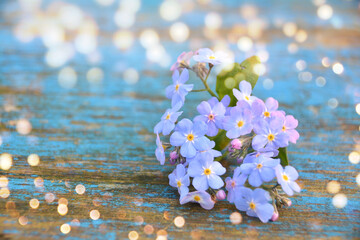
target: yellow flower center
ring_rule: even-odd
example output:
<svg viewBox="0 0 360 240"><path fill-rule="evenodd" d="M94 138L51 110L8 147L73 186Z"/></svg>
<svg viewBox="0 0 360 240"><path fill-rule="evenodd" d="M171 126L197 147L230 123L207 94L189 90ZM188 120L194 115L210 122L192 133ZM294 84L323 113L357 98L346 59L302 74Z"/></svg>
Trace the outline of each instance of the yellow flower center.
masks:
<svg viewBox="0 0 360 240"><path fill-rule="evenodd" d="M194 199L195 201L199 202L201 200L200 196L196 195L195 194Z"/></svg>
<svg viewBox="0 0 360 240"><path fill-rule="evenodd" d="M263 167L264 166L260 163L258 164L257 165L257 169L259 169Z"/></svg>
<svg viewBox="0 0 360 240"><path fill-rule="evenodd" d="M192 134L188 134L187 137L188 142L189 141L193 141L194 139L194 135Z"/></svg>
<svg viewBox="0 0 360 240"><path fill-rule="evenodd" d="M182 184L180 180L178 181L177 182L177 186L180 187L182 186Z"/></svg>
<svg viewBox="0 0 360 240"><path fill-rule="evenodd" d="M166 148L166 146L162 144L163 149L165 150Z"/></svg>
<svg viewBox="0 0 360 240"><path fill-rule="evenodd" d="M236 182L234 181L232 181L231 186L234 188L236 186Z"/></svg>
<svg viewBox="0 0 360 240"><path fill-rule="evenodd" d="M215 58L215 56L209 56L209 59L214 60Z"/></svg>
<svg viewBox="0 0 360 240"><path fill-rule="evenodd" d="M247 96L245 96L245 99L248 101L251 99Z"/></svg>
<svg viewBox="0 0 360 240"><path fill-rule="evenodd" d="M208 117L209 120L214 120L215 116L213 114L209 114Z"/></svg>
<svg viewBox="0 0 360 240"><path fill-rule="evenodd" d="M285 181L289 181L289 179L287 175L285 174L282 175L282 176Z"/></svg>
<svg viewBox="0 0 360 240"><path fill-rule="evenodd" d="M256 204L253 202L252 201L249 205L250 209L254 210L256 208Z"/></svg>
<svg viewBox="0 0 360 240"><path fill-rule="evenodd" d="M285 133L286 129L286 127L285 124L282 128L282 132L283 130Z"/></svg>
<svg viewBox="0 0 360 240"><path fill-rule="evenodd" d="M268 118L269 116L270 118L270 113L267 111L265 111L264 114L264 116Z"/></svg>
<svg viewBox="0 0 360 240"><path fill-rule="evenodd" d="M243 126L244 124L244 122L243 121L239 121L238 120L237 125L239 128Z"/></svg>
<svg viewBox="0 0 360 240"><path fill-rule="evenodd" d="M211 170L209 168L205 168L207 169L204 169L204 174L207 175L207 176L211 174Z"/></svg>
<svg viewBox="0 0 360 240"><path fill-rule="evenodd" d="M269 134L267 138L268 138L269 141L273 141L275 138L276 137L272 134Z"/></svg>
<svg viewBox="0 0 360 240"><path fill-rule="evenodd" d="M178 84L175 86L175 90L178 91L179 89L179 84Z"/></svg>
<svg viewBox="0 0 360 240"><path fill-rule="evenodd" d="M170 114L167 114L166 119L167 120L171 119L170 118Z"/></svg>
<svg viewBox="0 0 360 240"><path fill-rule="evenodd" d="M254 156L259 157L260 155L260 153L258 153Z"/></svg>

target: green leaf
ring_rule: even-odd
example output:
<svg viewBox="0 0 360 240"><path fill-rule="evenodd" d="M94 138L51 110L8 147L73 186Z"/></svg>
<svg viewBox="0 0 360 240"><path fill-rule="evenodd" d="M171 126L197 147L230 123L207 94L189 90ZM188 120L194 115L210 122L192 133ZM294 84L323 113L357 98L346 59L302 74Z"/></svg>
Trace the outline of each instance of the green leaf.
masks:
<svg viewBox="0 0 360 240"><path fill-rule="evenodd" d="M239 87L239 83L244 80L248 81L252 86L253 89L257 82L259 76L255 73L253 69L256 64L260 64L260 60L257 56L253 56L240 63L242 64L236 63L232 64L225 68L218 74L217 79L216 86L216 90L221 100L225 95L229 95L231 99L230 106L235 106L237 101L233 94L233 89Z"/></svg>
<svg viewBox="0 0 360 240"><path fill-rule="evenodd" d="M287 166L288 165L289 165L287 152L287 148L279 148L279 151L278 158L280 158L280 161L282 162L280 162L283 167Z"/></svg>
<svg viewBox="0 0 360 240"><path fill-rule="evenodd" d="M215 142L215 146L214 149L220 151L222 150L228 145L231 140L230 139L226 137L226 131L224 130L219 130L219 133L214 137L209 137L210 139L211 140Z"/></svg>

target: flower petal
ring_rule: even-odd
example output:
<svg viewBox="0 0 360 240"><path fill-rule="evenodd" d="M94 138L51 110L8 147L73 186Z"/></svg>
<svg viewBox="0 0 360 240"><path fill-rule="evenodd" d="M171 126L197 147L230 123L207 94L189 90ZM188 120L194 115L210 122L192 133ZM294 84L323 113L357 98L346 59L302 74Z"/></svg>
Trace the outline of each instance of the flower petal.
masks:
<svg viewBox="0 0 360 240"><path fill-rule="evenodd" d="M190 158L194 157L196 154L196 150L193 143L189 141L185 142L181 147L180 152L183 157Z"/></svg>
<svg viewBox="0 0 360 240"><path fill-rule="evenodd" d="M193 181L192 183L195 188L196 189L200 191L202 190L203 191L207 190L209 187L208 181L206 176L204 175L200 176L198 176L194 177Z"/></svg>
<svg viewBox="0 0 360 240"><path fill-rule="evenodd" d="M224 174L226 171L226 170L219 162L215 161L211 164L212 170L215 174L220 176Z"/></svg>
<svg viewBox="0 0 360 240"><path fill-rule="evenodd" d="M209 178L208 179L208 183L210 187L214 189L218 189L222 187L223 185L224 187L224 183L222 179L218 176L214 174L211 174Z"/></svg>
<svg viewBox="0 0 360 240"><path fill-rule="evenodd" d="M241 81L239 85L239 90L240 88L241 92L247 96L250 96L252 92L252 87L250 83L244 80L242 81Z"/></svg>
<svg viewBox="0 0 360 240"><path fill-rule="evenodd" d="M260 220L264 223L268 222L271 218L274 212L274 208L271 204L267 203L265 204L259 204L256 209L256 213Z"/></svg>
<svg viewBox="0 0 360 240"><path fill-rule="evenodd" d="M178 132L174 132L170 137L170 141L171 145L176 146L181 146L186 142L186 138L183 133Z"/></svg>

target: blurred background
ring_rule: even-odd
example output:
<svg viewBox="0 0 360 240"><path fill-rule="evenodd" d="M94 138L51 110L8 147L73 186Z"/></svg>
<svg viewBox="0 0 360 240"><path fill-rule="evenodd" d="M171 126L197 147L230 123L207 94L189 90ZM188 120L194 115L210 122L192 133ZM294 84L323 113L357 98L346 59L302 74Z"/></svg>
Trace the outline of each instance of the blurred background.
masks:
<svg viewBox="0 0 360 240"><path fill-rule="evenodd" d="M254 1L208 0L79 0L75 1L29 0L1 0L0 5L0 195L0 229L3 237L19 237L25 234L31 238L68 237L103 238L183 238L202 239L211 231L213 238L260 237L269 232L280 237L299 235L306 237L359 236L360 136L360 72L359 68L360 48L360 3L356 0L258 0ZM304 191L294 199L292 208L281 212L279 222L263 225L256 220L237 213L235 207L224 202L210 212L205 212L193 205L179 206L176 191L167 185L167 176L172 170L171 166L160 167L154 157L155 141L153 127L171 103L165 97L165 87L171 83L170 67L183 51L194 51L203 47L225 51L233 61L240 62L253 55L259 56L262 63L254 68L260 77L254 93L260 98L275 97L280 103L280 107L299 119L300 143L289 148L291 163L299 170ZM185 107L185 116L193 117L196 104L210 97L205 93L189 93ZM222 66L215 68L208 82L214 87L217 73ZM189 82L197 84L194 75Z"/></svg>

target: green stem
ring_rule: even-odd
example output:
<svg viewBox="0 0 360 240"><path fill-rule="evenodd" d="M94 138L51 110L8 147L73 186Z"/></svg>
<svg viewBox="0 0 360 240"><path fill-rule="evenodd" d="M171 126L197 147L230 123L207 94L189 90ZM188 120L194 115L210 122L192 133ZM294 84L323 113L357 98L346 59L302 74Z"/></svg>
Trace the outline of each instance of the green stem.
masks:
<svg viewBox="0 0 360 240"><path fill-rule="evenodd" d="M201 89L197 90L193 90L190 92L200 92L207 91L207 89Z"/></svg>
<svg viewBox="0 0 360 240"><path fill-rule="evenodd" d="M219 97L212 91L207 83L207 80L210 74L211 70L213 66L211 64L209 67L209 70L207 75L205 79L200 78L204 85L206 89L209 93L211 95L214 97L215 97L220 101Z"/></svg>

